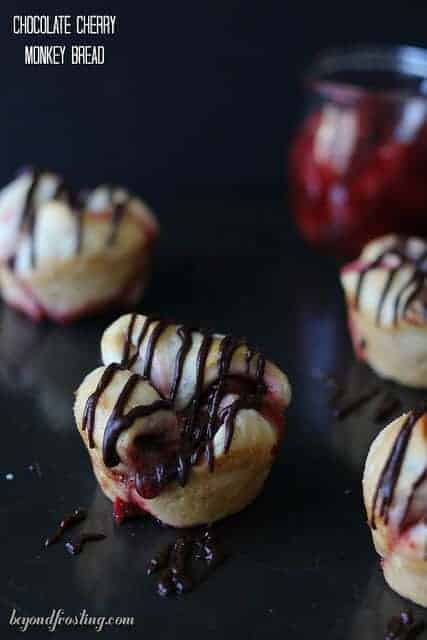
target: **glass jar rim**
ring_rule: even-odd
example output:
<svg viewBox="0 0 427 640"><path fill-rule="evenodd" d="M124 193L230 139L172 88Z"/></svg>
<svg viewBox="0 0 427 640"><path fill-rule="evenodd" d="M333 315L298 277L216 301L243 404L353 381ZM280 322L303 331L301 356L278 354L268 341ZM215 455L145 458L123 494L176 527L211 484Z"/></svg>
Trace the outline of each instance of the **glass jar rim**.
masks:
<svg viewBox="0 0 427 640"><path fill-rule="evenodd" d="M358 45L324 50L317 55L305 75L305 83L311 88L324 95L340 100L356 100L368 95L392 99L405 99L416 97L423 100L427 100L427 50L421 47L400 45ZM420 84L419 88L399 87L368 87L353 80L346 80L342 78L333 78L337 74L353 73L352 72L372 73L391 72L397 73L408 78L419 78Z"/></svg>

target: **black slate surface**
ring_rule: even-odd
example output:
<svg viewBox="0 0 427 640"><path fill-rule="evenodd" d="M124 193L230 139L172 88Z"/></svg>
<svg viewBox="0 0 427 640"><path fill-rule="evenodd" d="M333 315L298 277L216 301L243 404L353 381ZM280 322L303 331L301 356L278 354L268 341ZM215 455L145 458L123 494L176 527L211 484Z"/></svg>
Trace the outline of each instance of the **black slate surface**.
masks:
<svg viewBox="0 0 427 640"><path fill-rule="evenodd" d="M104 637L114 634L156 638L213 638L254 639L267 638L345 640L383 640L388 618L409 605L385 585L365 521L360 486L362 465L370 443L381 427L372 420L376 400L345 421L336 422L328 404L329 390L315 376L317 370L335 371L355 395L376 379L373 373L354 361L347 335L345 313L334 262L306 248L291 227L282 202L261 194L179 197L158 207L165 221L151 286L140 308L189 323L246 336L282 366L291 379L294 396L288 415L288 432L275 467L261 497L244 512L217 525L231 552L231 558L194 592L178 598L161 599L155 592L153 579L144 575L147 562L161 545L175 538L175 532L146 518L127 522L118 528L112 522L111 505L98 489L72 416L73 393L85 373L100 363L99 338L113 316L84 320L71 327L37 326L14 312L1 307L0 358L0 394L2 441L0 450L1 570L0 592L2 639L16 633L7 623L14 608L18 615L42 616L63 608L66 615L77 615L84 609L92 616L134 616L135 627L103 630ZM107 540L88 546L80 556L70 557L61 543L45 551L42 544L61 518L77 506L88 507L90 516L85 528L107 533ZM397 388L405 409L418 400L419 394ZM48 630L29 630L30 636L50 637ZM56 634L86 633L90 631L60 629ZM417 617L423 617L423 609L411 606ZM41 474L28 468L37 461Z"/></svg>

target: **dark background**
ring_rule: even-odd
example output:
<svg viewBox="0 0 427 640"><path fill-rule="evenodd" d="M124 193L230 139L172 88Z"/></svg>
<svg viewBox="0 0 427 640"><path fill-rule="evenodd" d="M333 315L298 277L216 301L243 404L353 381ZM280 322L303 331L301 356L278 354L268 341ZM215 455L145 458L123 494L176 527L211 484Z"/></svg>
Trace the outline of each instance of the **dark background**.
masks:
<svg viewBox="0 0 427 640"><path fill-rule="evenodd" d="M409 0L394 2L318 2L274 0L218 0L138 2L134 0L114 0L88 3L2 0L0 12L1 20L0 44L2 77L0 109L1 139L0 181L5 183L20 164L32 162L57 169L79 184L108 180L127 184L156 204L163 198L188 190L264 189L277 192L282 188L286 148L301 109L300 79L304 68L318 50L332 45L383 42L425 45L427 10L425 2ZM24 43L61 43L61 37L29 37L11 35L11 15L22 13L62 13L116 13L118 32L114 37L80 36L80 44L106 44L106 64L102 67L25 67L24 62ZM77 42L66 36L66 44Z"/></svg>

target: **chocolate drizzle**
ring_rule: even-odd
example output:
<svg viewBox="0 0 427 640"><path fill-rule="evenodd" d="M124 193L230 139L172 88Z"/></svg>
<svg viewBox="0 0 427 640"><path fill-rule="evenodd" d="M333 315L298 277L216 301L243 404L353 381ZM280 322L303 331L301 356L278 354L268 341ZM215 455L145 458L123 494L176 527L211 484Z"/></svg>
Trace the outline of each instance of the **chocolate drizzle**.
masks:
<svg viewBox="0 0 427 640"><path fill-rule="evenodd" d="M125 340L124 345L121 366L125 367L130 358L130 351L132 342L132 338L135 322L138 315L134 312L131 316L127 331Z"/></svg>
<svg viewBox="0 0 427 640"><path fill-rule="evenodd" d="M158 400L148 405L142 405L134 407L124 415L125 408L136 386L142 378L137 374L132 374L124 386L119 396L107 423L104 434L103 441L103 456L104 462L107 467L112 467L117 465L120 461L116 451L116 446L118 438L123 431L131 427L135 420L139 418L146 417L158 411L170 409L170 403L165 400Z"/></svg>
<svg viewBox="0 0 427 640"><path fill-rule="evenodd" d="M400 615L392 617L388 623L385 640L414 640L425 630L425 624L423 621L415 622L411 610L400 612Z"/></svg>
<svg viewBox="0 0 427 640"><path fill-rule="evenodd" d="M104 540L106 537L106 535L101 533L81 533L75 540L71 542L66 542L65 546L70 555L77 555L81 553L86 543Z"/></svg>
<svg viewBox="0 0 427 640"><path fill-rule="evenodd" d="M116 190L113 186L109 186L109 191L112 208L112 224L110 234L108 238L107 243L109 246L113 245L117 238L119 228L121 221L123 218L130 200L130 195L123 193L122 197L118 198L116 194Z"/></svg>
<svg viewBox="0 0 427 640"><path fill-rule="evenodd" d="M182 339L182 344L177 356L175 365L174 374L169 397L172 402L175 401L179 386L181 381L185 359L193 344L192 333L191 329L186 329L182 326L177 327L177 335Z"/></svg>
<svg viewBox="0 0 427 640"><path fill-rule="evenodd" d="M177 595L190 591L221 563L226 559L226 553L219 539L208 529L201 533L178 538L174 544L169 544L150 560L147 570L148 575L160 572L156 584L158 594L162 596Z"/></svg>
<svg viewBox="0 0 427 640"><path fill-rule="evenodd" d="M150 379L151 375L151 371L153 358L156 345L161 335L168 325L166 321L159 320L154 328L151 332L147 344L145 354L144 364L143 371L143 377L146 379Z"/></svg>
<svg viewBox="0 0 427 640"><path fill-rule="evenodd" d="M389 514L393 499L395 488L397 484L404 459L414 427L419 419L424 414L424 410L410 412L406 418L395 440L389 456L383 469L381 474L375 491L372 505L371 528L376 529L376 515L378 511L385 524L388 524Z"/></svg>
<svg viewBox="0 0 427 640"><path fill-rule="evenodd" d="M243 409L260 409L266 389L264 381L265 357L248 347L245 340L227 335L220 341L218 359L218 371L216 379L205 388L205 373L207 360L214 340L213 334L200 330L201 338L196 359L196 380L192 400L179 416L181 429L176 450L164 460L135 473L136 490L145 498L151 498L158 494L167 483L176 478L183 487L186 483L190 469L204 456L212 472L214 468L214 454L213 439L222 423L225 428L224 451L228 452L233 439L235 420L238 412ZM120 365L116 363L110 364L104 371L95 390L87 400L83 417L82 429L88 431L89 446L94 447L93 436L96 407L100 397L119 369L129 369L140 359L139 370L143 371L142 376L135 373L128 379L119 396L108 420L103 439L103 459L106 466L113 467L119 463L116 447L118 437L126 429L130 428L137 418L149 415L157 411L171 409L178 395L186 359L194 344L194 334L197 330L176 326L176 334L182 342L176 353L170 390L165 397L149 405L137 406L124 415L125 407L138 381L142 379L150 380L156 347L163 333L173 325L154 316L145 318L139 331L134 353L132 351L137 315L132 313L129 321ZM246 347L246 369L244 377L240 376L238 395L229 405L223 407L223 398L233 390L232 380L237 378L231 372L233 356L240 347ZM255 375L250 376L251 364L257 356Z"/></svg>
<svg viewBox="0 0 427 640"><path fill-rule="evenodd" d="M124 347L124 351L122 359L122 366L129 368L133 366L140 355L140 349L150 326L159 319L155 316L146 316L143 325L138 337L134 355L130 358L130 350L131 346L133 329L137 314L132 314L129 325Z"/></svg>
<svg viewBox="0 0 427 640"><path fill-rule="evenodd" d="M182 437L182 444L177 463L177 475L179 483L184 486L186 482L190 466L195 464L205 455L210 470L214 471L214 456L213 439L224 417L225 433L224 452L229 451L234 431L235 417L240 409L259 409L265 389L264 381L265 358L258 353L258 362L255 377L255 393L251 390L244 391L224 410L220 411L221 403L227 391L227 382L229 378L233 355L239 347L244 346L248 349L246 359L248 376L253 352L247 345L244 339L225 336L222 340L219 350L218 378L210 387L208 393L206 415L201 416L203 391L203 382L206 360L212 344L212 336L208 333L204 333L197 359L196 389L184 427Z"/></svg>
<svg viewBox="0 0 427 640"><path fill-rule="evenodd" d="M387 258L394 257L397 261L397 265L391 267L382 290L376 311L376 324L380 326L382 313L385 302L400 269L404 266L409 266L413 267L413 272L403 285L399 288L395 295L393 303L393 322L396 327L399 320L399 313L404 295L409 293L401 311L401 317L405 318L408 310L411 305L419 296L425 286L427 274L427 268L425 264L427 261L427 249L421 253L419 257L415 259L410 256L408 245L408 239L399 239L396 243L385 250L374 260L369 263L361 269L356 287L355 302L356 309L360 309L360 300L364 282L366 277L369 272L382 266L384 262Z"/></svg>
<svg viewBox="0 0 427 640"><path fill-rule="evenodd" d="M60 523L56 531L49 537L45 541L45 547L48 547L60 540L66 530L85 520L87 516L86 510L80 508L76 508L72 513L72 514L64 518Z"/></svg>
<svg viewBox="0 0 427 640"><path fill-rule="evenodd" d="M218 379L216 383L212 388L208 398L208 406L207 410L208 418L205 429L201 434L202 444L199 454L204 447L209 467L212 472L214 463L213 446L213 439L221 401L225 393L225 387L227 376L229 372L233 355L237 348L244 344L244 340L225 335L220 346L220 351ZM192 422L187 428L187 433L194 434L194 412L192 415Z"/></svg>
<svg viewBox="0 0 427 640"><path fill-rule="evenodd" d="M20 217L19 226L20 233L25 228L28 230L30 242L30 254L31 266L34 267L35 261L35 243L34 239L35 233L35 220L36 216L35 195L41 176L41 171L30 167L31 181L25 198ZM16 252L8 258L8 267L14 270L16 262ZM27 168L24 173L28 172Z"/></svg>
<svg viewBox="0 0 427 640"><path fill-rule="evenodd" d="M25 169L25 173L31 172L31 181L25 198L20 217L19 226L19 232L25 231L28 235L30 244L30 264L33 269L36 265L35 236L35 230L37 218L37 207L35 197L38 187L45 173L40 170L34 168ZM61 200L67 202L72 209L76 219L76 254L80 253L82 247L84 212L86 206L87 196L83 198L83 192L75 193L65 182L61 177L58 181L50 200ZM117 187L107 186L109 197L109 205L112 211L111 216L111 230L107 238L106 245L111 246L116 241L119 227L124 216L132 196L124 191L120 191ZM8 265L13 271L16 263L16 251L8 260Z"/></svg>
<svg viewBox="0 0 427 640"><path fill-rule="evenodd" d="M93 449L94 445L93 433L95 425L95 414L97 405L100 398L105 389L106 389L114 377L115 373L121 368L119 364L115 363L111 363L108 367L106 367L96 387L95 391L91 394L87 400L84 411L82 422L82 431L87 430L88 436L89 447Z"/></svg>
<svg viewBox="0 0 427 640"><path fill-rule="evenodd" d="M258 354L257 367L255 375L256 387L254 396L243 395L236 399L230 407L225 422L226 435L224 447L225 452L229 451L234 432L235 418L239 410L255 408L260 406L265 389L264 381L265 359L262 354Z"/></svg>

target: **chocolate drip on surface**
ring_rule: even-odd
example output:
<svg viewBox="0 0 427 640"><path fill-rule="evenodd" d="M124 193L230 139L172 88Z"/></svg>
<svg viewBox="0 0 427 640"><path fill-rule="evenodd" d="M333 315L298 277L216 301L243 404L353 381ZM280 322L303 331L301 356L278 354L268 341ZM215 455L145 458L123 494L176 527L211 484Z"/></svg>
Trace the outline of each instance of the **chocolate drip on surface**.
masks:
<svg viewBox="0 0 427 640"><path fill-rule="evenodd" d="M87 516L86 510L79 508L77 508L68 516L63 519L60 523L56 531L50 536L45 540L45 547L48 547L60 540L66 530L85 520Z"/></svg>
<svg viewBox="0 0 427 640"><path fill-rule="evenodd" d="M360 271L356 289L355 300L356 309L360 309L360 301L363 285L367 274L371 271L381 266L385 259L394 255L399 261L397 266L391 267L384 286L382 290L376 312L376 324L380 326L382 311L387 297L397 274L402 267L406 265L413 267L413 273L409 278L399 289L396 293L393 303L393 322L395 326L398 324L399 316L399 311L403 297L414 286L414 290L410 293L403 306L401 314L402 318L405 318L410 305L418 298L426 283L427 271L423 266L427 259L427 249L416 259L412 259L408 252L408 241L406 240L398 240L396 244L386 249L374 260L368 264Z"/></svg>
<svg viewBox="0 0 427 640"><path fill-rule="evenodd" d="M66 542L65 546L70 555L77 555L81 553L86 543L91 542L100 541L105 539L107 535L100 533L82 533L77 539L71 542Z"/></svg>
<svg viewBox="0 0 427 640"><path fill-rule="evenodd" d="M226 554L221 542L209 529L201 533L178 538L174 544L168 545L155 556L149 563L146 574L151 575L157 572L161 572L156 583L157 593L162 596L177 595L190 591L201 582L220 564L225 560Z"/></svg>
<svg viewBox="0 0 427 640"><path fill-rule="evenodd" d="M415 622L411 610L400 612L399 616L392 617L388 623L385 640L415 640L425 630L425 625L424 621Z"/></svg>
<svg viewBox="0 0 427 640"><path fill-rule="evenodd" d="M375 492L372 505L371 528L376 529L376 512L378 511L385 524L388 524L389 511L393 500L395 488L397 484L405 455L410 439L413 430L419 418L424 414L424 410L410 412L405 420L393 445L392 449L381 474Z"/></svg>
<svg viewBox="0 0 427 640"><path fill-rule="evenodd" d="M167 567L169 561L169 557L172 549L172 545L168 545L160 550L149 562L147 569L147 575L151 575L158 571L163 569Z"/></svg>
<svg viewBox="0 0 427 640"><path fill-rule="evenodd" d="M170 595L173 591L177 594L183 593L191 590L193 586L192 581L187 571L188 558L192 550L192 546L190 542L184 538L178 538L169 553L168 565L159 578L157 584L157 592L162 596Z"/></svg>

